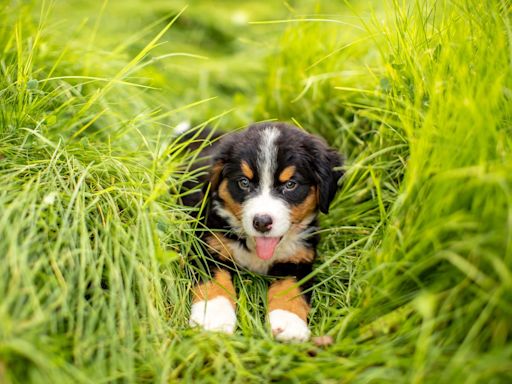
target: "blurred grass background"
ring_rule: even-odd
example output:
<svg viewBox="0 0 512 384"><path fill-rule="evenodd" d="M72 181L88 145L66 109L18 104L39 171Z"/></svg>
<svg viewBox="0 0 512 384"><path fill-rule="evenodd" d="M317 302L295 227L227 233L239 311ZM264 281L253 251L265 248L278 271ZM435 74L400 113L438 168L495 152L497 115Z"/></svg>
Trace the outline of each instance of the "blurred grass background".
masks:
<svg viewBox="0 0 512 384"><path fill-rule="evenodd" d="M236 1L27 1L3 0L0 18L0 382L341 382L431 382L498 383L512 380L512 233L511 89L512 37L510 1L427 1L345 2L300 0L284 2ZM347 157L346 177L329 215L324 217L311 320L314 335L330 334L335 342L325 349L310 343L291 345L274 343L265 326L265 278L241 273L237 278L239 328L233 337L188 330L190 275L188 256L200 253L192 212L179 204L180 185L195 176L186 170L195 154L186 154L174 138L173 130L182 120L233 130L264 119L284 119L323 136Z"/></svg>

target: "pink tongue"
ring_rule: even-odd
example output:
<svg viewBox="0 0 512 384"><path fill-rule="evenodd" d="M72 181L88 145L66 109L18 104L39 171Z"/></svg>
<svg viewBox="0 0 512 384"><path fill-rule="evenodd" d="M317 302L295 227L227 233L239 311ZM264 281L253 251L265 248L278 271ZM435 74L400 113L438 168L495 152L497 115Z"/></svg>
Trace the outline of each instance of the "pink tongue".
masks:
<svg viewBox="0 0 512 384"><path fill-rule="evenodd" d="M264 260L270 259L273 255L276 247L280 241L280 237L255 237L256 245L256 253L258 257Z"/></svg>

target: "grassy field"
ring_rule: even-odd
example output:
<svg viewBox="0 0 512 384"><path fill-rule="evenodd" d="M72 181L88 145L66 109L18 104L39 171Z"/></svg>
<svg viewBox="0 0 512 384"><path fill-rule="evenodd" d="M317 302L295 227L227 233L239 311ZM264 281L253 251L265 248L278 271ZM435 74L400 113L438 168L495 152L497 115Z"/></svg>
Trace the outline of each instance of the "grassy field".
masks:
<svg viewBox="0 0 512 384"><path fill-rule="evenodd" d="M512 381L512 4L509 0L370 1L190 1L135 0L102 2L2 0L0 12L0 367L0 383L205 382L504 383ZM313 335L332 335L331 347L274 343L265 324L265 278L242 272L234 279L239 292L237 335L206 334L187 328L192 271L188 259L202 254L194 233L198 225L191 210L180 205L180 185L194 176L187 169L195 153L185 153L172 134L181 120L232 130L266 119L286 120L323 136L346 156L346 175L328 216L322 216L322 238L310 319Z"/></svg>

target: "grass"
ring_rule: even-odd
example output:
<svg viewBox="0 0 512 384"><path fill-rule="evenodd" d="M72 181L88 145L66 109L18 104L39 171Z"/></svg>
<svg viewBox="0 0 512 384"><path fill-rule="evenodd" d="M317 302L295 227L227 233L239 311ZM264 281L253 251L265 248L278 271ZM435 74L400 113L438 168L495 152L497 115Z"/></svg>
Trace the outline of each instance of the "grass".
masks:
<svg viewBox="0 0 512 384"><path fill-rule="evenodd" d="M0 382L311 382L438 382L491 383L510 382L512 353L512 151L512 31L509 1L477 1L353 2L342 4L327 1L263 2L163 2L157 0L93 3L77 0L70 2L2 2L0 34L0 299ZM325 349L310 343L290 345L273 342L264 323L266 278L242 273L237 276L239 326L234 337L203 333L187 328L192 283L189 257L202 257L195 230L199 225L190 209L179 205L180 185L194 176L186 169L196 154L186 153L171 133L182 119L230 130L264 119L283 119L322 135L347 157L346 176L329 215L322 217L322 237L310 321L314 335L332 335L334 343Z"/></svg>

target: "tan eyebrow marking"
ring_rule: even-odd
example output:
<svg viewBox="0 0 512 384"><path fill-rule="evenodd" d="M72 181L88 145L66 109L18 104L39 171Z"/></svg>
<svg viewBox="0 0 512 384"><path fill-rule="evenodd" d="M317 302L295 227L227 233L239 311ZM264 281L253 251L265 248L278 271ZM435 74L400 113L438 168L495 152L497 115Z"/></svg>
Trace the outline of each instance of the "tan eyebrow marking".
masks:
<svg viewBox="0 0 512 384"><path fill-rule="evenodd" d="M279 181L283 183L291 179L291 178L294 174L296 169L294 165L286 167L280 174L279 177Z"/></svg>
<svg viewBox="0 0 512 384"><path fill-rule="evenodd" d="M241 168L243 173L248 179L252 179L254 176L254 174L248 163L244 160L243 160L241 164Z"/></svg>

